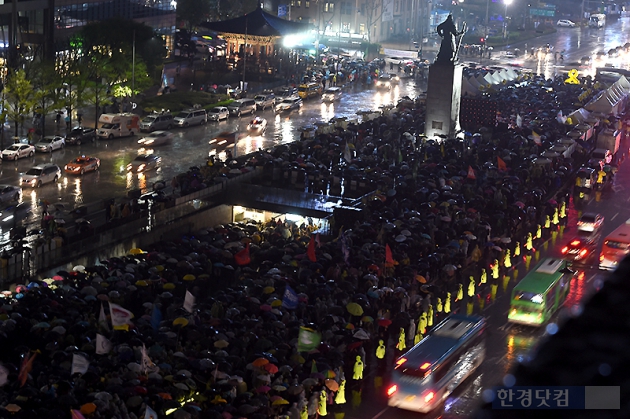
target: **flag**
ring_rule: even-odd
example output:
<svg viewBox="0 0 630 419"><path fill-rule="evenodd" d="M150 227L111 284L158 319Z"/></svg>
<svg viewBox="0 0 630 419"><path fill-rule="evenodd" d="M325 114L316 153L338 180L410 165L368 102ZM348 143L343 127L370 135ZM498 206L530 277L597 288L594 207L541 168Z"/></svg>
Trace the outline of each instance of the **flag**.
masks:
<svg viewBox="0 0 630 419"><path fill-rule="evenodd" d="M96 354L102 355L107 354L111 351L112 347L112 345L110 341L104 336L100 334L96 334Z"/></svg>
<svg viewBox="0 0 630 419"><path fill-rule="evenodd" d="M149 357L147 353L145 345L143 343L143 346L141 350L141 368L144 374L155 372L159 372L159 367L156 366Z"/></svg>
<svg viewBox="0 0 630 419"><path fill-rule="evenodd" d="M117 304L109 303L112 326L115 330L123 330L128 331L131 320L134 316L132 312L123 308Z"/></svg>
<svg viewBox="0 0 630 419"><path fill-rule="evenodd" d="M25 355L24 359L22 361L20 369L18 376L18 380L20 384L20 387L24 386L28 378L28 376L33 367L33 363L36 356L38 352L30 353Z"/></svg>
<svg viewBox="0 0 630 419"><path fill-rule="evenodd" d="M315 252L315 239L313 235L311 235L309 244L307 249L307 253L308 259L312 262L316 262L317 260Z"/></svg>
<svg viewBox="0 0 630 419"><path fill-rule="evenodd" d="M288 285L286 285L282 301L282 307L289 309L296 309L298 305L298 296L296 292Z"/></svg>
<svg viewBox="0 0 630 419"><path fill-rule="evenodd" d="M320 248L321 246L320 238L320 234L318 232L315 237L315 242L317 246L317 248Z"/></svg>
<svg viewBox="0 0 630 419"><path fill-rule="evenodd" d="M343 156L347 163L351 162L352 158L352 154L348 143L347 141L346 143Z"/></svg>
<svg viewBox="0 0 630 419"><path fill-rule="evenodd" d="M385 246L385 263L388 265L392 266L397 264L393 257L391 249L387 243Z"/></svg>
<svg viewBox="0 0 630 419"><path fill-rule="evenodd" d="M517 114L516 120L516 124L518 128L521 128L522 126L523 120L520 114Z"/></svg>
<svg viewBox="0 0 630 419"><path fill-rule="evenodd" d="M0 387L5 385L6 384L8 380L8 376L9 372L7 368L5 366L1 365L0 366Z"/></svg>
<svg viewBox="0 0 630 419"><path fill-rule="evenodd" d="M144 419L158 419L158 416L156 412L148 406L146 406L145 415L144 414Z"/></svg>
<svg viewBox="0 0 630 419"><path fill-rule="evenodd" d="M235 262L240 266L249 264L251 262L249 246L249 243L247 243L245 248L234 255Z"/></svg>
<svg viewBox="0 0 630 419"><path fill-rule="evenodd" d="M109 331L109 327L108 323L104 310L103 304L101 303L100 311L99 316L98 322L101 327L108 331Z"/></svg>
<svg viewBox="0 0 630 419"><path fill-rule="evenodd" d="M307 352L311 351L315 349L320 345L321 339L321 334L315 330L302 326L301 326L299 331L298 340L298 352Z"/></svg>
<svg viewBox="0 0 630 419"><path fill-rule="evenodd" d="M563 113L561 109L558 113L556 118L559 123L561 124L565 124L567 120L567 117L565 117L564 118Z"/></svg>
<svg viewBox="0 0 630 419"><path fill-rule="evenodd" d="M88 371L89 363L88 359L80 354L73 354L72 363L71 375L77 374L84 374Z"/></svg>
<svg viewBox="0 0 630 419"><path fill-rule="evenodd" d="M403 158L401 150L399 148L398 153L398 164L400 164L403 160Z"/></svg>
<svg viewBox="0 0 630 419"><path fill-rule="evenodd" d="M534 131L532 131L532 138L535 144L538 145L542 145L541 138L541 136L537 133Z"/></svg>
<svg viewBox="0 0 630 419"><path fill-rule="evenodd" d="M151 318L151 325L153 329L153 330L157 331L159 329L163 316L160 309L154 304L152 313Z"/></svg>
<svg viewBox="0 0 630 419"><path fill-rule="evenodd" d="M85 418L81 412L79 411L81 410L71 410L71 419L85 419Z"/></svg>
<svg viewBox="0 0 630 419"><path fill-rule="evenodd" d="M340 240L342 253L344 260L345 264L349 264L349 260L350 254L348 239L345 233L346 232L343 232Z"/></svg>
<svg viewBox="0 0 630 419"><path fill-rule="evenodd" d="M185 296L185 301L184 299L183 307L187 312L192 313L194 309L195 299L194 295L187 290Z"/></svg>
<svg viewBox="0 0 630 419"><path fill-rule="evenodd" d="M470 165L468 168L467 178L470 179L474 180L476 179L476 175L474 170Z"/></svg>
<svg viewBox="0 0 630 419"><path fill-rule="evenodd" d="M499 157L497 155L497 166L499 171L507 171L507 167L505 161Z"/></svg>

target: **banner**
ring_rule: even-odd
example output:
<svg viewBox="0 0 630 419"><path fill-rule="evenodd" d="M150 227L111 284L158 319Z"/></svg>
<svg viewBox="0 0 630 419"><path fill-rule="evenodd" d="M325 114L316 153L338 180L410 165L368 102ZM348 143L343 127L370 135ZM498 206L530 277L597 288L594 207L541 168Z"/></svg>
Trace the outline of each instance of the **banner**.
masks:
<svg viewBox="0 0 630 419"><path fill-rule="evenodd" d="M194 311L195 297L187 290L185 295L185 299L183 304L183 308L188 312L191 313Z"/></svg>
<svg viewBox="0 0 630 419"><path fill-rule="evenodd" d="M296 309L298 305L298 296L296 292L288 285L286 285L282 301L282 307L289 309Z"/></svg>
<svg viewBox="0 0 630 419"><path fill-rule="evenodd" d="M387 243L385 246L385 264L390 266L388 267L392 267L398 263L394 260L392 252L390 247Z"/></svg>
<svg viewBox="0 0 630 419"><path fill-rule="evenodd" d="M117 304L109 303L110 309L110 313L112 325L115 330L124 330L128 331L131 320L134 316L132 312L123 308Z"/></svg>
<svg viewBox="0 0 630 419"><path fill-rule="evenodd" d="M251 262L249 246L249 243L247 243L245 248L234 255L235 262L240 266L246 265L250 263Z"/></svg>
<svg viewBox="0 0 630 419"><path fill-rule="evenodd" d="M107 354L112 350L112 345L110 341L104 336L100 334L96 334L96 354L102 355Z"/></svg>
<svg viewBox="0 0 630 419"><path fill-rule="evenodd" d="M507 171L507 167L505 161L499 157L497 155L497 167L499 171Z"/></svg>
<svg viewBox="0 0 630 419"><path fill-rule="evenodd" d="M78 354L73 354L72 364L71 375L73 375L77 373L80 374L85 374L88 370L89 365L89 361L83 356Z"/></svg>
<svg viewBox="0 0 630 419"><path fill-rule="evenodd" d="M307 352L311 351L315 349L320 345L321 339L321 334L315 330L302 326L301 326L299 331L298 340L298 352Z"/></svg>
<svg viewBox="0 0 630 419"><path fill-rule="evenodd" d="M156 366L149 357L147 353L145 345L143 343L143 346L141 350L141 367L144 374L146 375L146 374L159 371L159 367Z"/></svg>
<svg viewBox="0 0 630 419"><path fill-rule="evenodd" d="M475 172L473 168L470 166L468 167L468 171L467 178L470 179L475 180L476 178Z"/></svg>
<svg viewBox="0 0 630 419"><path fill-rule="evenodd" d="M315 250L315 240L313 235L311 235L309 243L307 249L307 255L308 259L312 262L316 262L317 260Z"/></svg>
<svg viewBox="0 0 630 419"><path fill-rule="evenodd" d="M146 406L146 410L145 412L144 419L158 419L158 416L156 412L148 406Z"/></svg>
<svg viewBox="0 0 630 419"><path fill-rule="evenodd" d="M25 355L22 361L20 369L18 376L18 380L20 384L20 387L23 387L28 379L28 376L33 367L33 363L36 356L38 352L30 353Z"/></svg>

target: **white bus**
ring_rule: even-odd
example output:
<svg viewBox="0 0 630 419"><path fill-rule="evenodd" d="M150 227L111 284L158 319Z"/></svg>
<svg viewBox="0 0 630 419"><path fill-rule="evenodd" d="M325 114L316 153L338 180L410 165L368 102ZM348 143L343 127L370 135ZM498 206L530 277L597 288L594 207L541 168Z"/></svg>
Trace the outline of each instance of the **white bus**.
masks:
<svg viewBox="0 0 630 419"><path fill-rule="evenodd" d="M606 15L604 14L591 14L589 19L588 26L590 27L597 28L601 28L605 26L606 20Z"/></svg>
<svg viewBox="0 0 630 419"><path fill-rule="evenodd" d="M390 383L386 391L389 406L418 412L427 413L437 408L454 390L481 365L485 357L485 344L486 322L484 318L479 316L467 316L454 313L441 322L420 342L396 360Z"/></svg>

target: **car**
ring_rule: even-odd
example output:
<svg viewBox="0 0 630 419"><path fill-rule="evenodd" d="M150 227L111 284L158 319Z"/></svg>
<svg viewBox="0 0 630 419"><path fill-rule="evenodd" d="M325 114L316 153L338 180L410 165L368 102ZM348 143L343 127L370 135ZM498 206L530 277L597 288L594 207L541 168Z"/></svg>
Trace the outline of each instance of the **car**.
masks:
<svg viewBox="0 0 630 419"><path fill-rule="evenodd" d="M265 132L267 125L267 121L265 118L259 117L255 117L255 118L251 120L247 127L247 131L254 134L261 135Z"/></svg>
<svg viewBox="0 0 630 419"><path fill-rule="evenodd" d="M96 136L96 132L94 128L82 127L74 127L70 132L65 139L65 145L73 144L80 145L83 143L95 141Z"/></svg>
<svg viewBox="0 0 630 419"><path fill-rule="evenodd" d="M278 104L276 106L276 111L281 112L288 112L294 110L299 109L303 106L303 102L301 98L297 97L291 97L283 100Z"/></svg>
<svg viewBox="0 0 630 419"><path fill-rule="evenodd" d="M596 237L587 235L581 235L573 238L564 246L561 249L561 253L566 260L577 263L585 263L592 260L598 255L597 250L597 241Z"/></svg>
<svg viewBox="0 0 630 419"><path fill-rule="evenodd" d="M223 119L228 119L229 117L229 111L226 107L220 106L222 107L215 107L209 110L208 113L208 120L213 121L219 121Z"/></svg>
<svg viewBox="0 0 630 419"><path fill-rule="evenodd" d="M19 187L11 185L2 184L0 187L0 203L3 204L15 203L19 202L22 197L22 189Z"/></svg>
<svg viewBox="0 0 630 419"><path fill-rule="evenodd" d="M174 134L168 131L154 131L154 132L145 137L138 140L138 144L145 147L149 147L160 146L168 144L173 140Z"/></svg>
<svg viewBox="0 0 630 419"><path fill-rule="evenodd" d="M231 132L225 131L227 132L222 132L209 141L209 144L214 148L221 148L226 147L232 145L238 140L239 136L239 132Z"/></svg>
<svg viewBox="0 0 630 419"><path fill-rule="evenodd" d="M265 94L255 95L254 100L256 104L258 110L264 110L268 108L272 108L275 104L275 95L272 93L269 93Z"/></svg>
<svg viewBox="0 0 630 419"><path fill-rule="evenodd" d="M32 157L35 153L35 148L33 145L21 143L17 143L10 146L6 149L2 151L2 160L13 160L15 161L21 158L28 157Z"/></svg>
<svg viewBox="0 0 630 419"><path fill-rule="evenodd" d="M46 183L53 182L57 182L61 177L62 173L60 167L54 164L47 164L35 166L22 175L20 184L24 187L39 187Z"/></svg>
<svg viewBox="0 0 630 419"><path fill-rule="evenodd" d="M582 56L580 60L580 65L585 66L590 66L592 63L592 58L589 56Z"/></svg>
<svg viewBox="0 0 630 419"><path fill-rule="evenodd" d="M159 112L161 113L155 112L150 114L143 118L140 124L140 130L144 132L152 132L158 130L168 130L172 128L174 123L174 119L172 113L165 111Z"/></svg>
<svg viewBox="0 0 630 419"><path fill-rule="evenodd" d="M63 149L65 145L65 139L60 136L46 136L37 143L35 145L35 150L39 152L47 152L49 153L55 150Z"/></svg>
<svg viewBox="0 0 630 419"><path fill-rule="evenodd" d="M392 78L390 74L381 74L378 78L376 84L377 89L382 90L380 89L389 90L392 88Z"/></svg>
<svg viewBox="0 0 630 419"><path fill-rule="evenodd" d="M400 81L400 77L398 75L391 73L390 74L390 84L393 86L398 85Z"/></svg>
<svg viewBox="0 0 630 419"><path fill-rule="evenodd" d="M578 231L586 232L590 233L595 234L599 232L602 226L604 221L604 217L600 214L586 212L578 219L577 225Z"/></svg>
<svg viewBox="0 0 630 419"><path fill-rule="evenodd" d="M276 105L282 102L284 99L293 97L298 96L298 92L297 88L291 87L284 87L278 91L275 97L275 101Z"/></svg>
<svg viewBox="0 0 630 419"><path fill-rule="evenodd" d="M126 168L129 173L140 173L152 170L157 169L161 163L161 157L151 154L147 153L143 153L138 155L135 159L128 164Z"/></svg>
<svg viewBox="0 0 630 419"><path fill-rule="evenodd" d="M64 171L69 174L78 174L82 175L89 171L96 171L100 166L100 159L84 155L81 155L64 166Z"/></svg>
<svg viewBox="0 0 630 419"><path fill-rule="evenodd" d="M560 27L567 27L572 28L576 26L576 24L570 20L566 19L561 19L557 21L556 25Z"/></svg>
<svg viewBox="0 0 630 419"><path fill-rule="evenodd" d="M329 87L323 92L322 97L322 101L325 102L333 102L340 99L342 95L342 90L340 87L334 86L333 87Z"/></svg>

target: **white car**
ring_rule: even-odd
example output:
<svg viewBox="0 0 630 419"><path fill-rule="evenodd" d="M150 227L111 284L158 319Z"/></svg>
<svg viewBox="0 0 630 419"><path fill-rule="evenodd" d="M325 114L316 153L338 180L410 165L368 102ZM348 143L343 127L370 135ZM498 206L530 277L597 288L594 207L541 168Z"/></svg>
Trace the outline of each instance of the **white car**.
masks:
<svg viewBox="0 0 630 419"><path fill-rule="evenodd" d="M58 136L47 136L34 145L37 152L51 152L59 149L63 149L65 145L65 138Z"/></svg>
<svg viewBox="0 0 630 419"><path fill-rule="evenodd" d="M32 157L35 153L35 148L33 145L20 143L17 143L12 145L6 149L2 151L2 160L17 160L21 158L28 157Z"/></svg>
<svg viewBox="0 0 630 419"><path fill-rule="evenodd" d="M576 24L570 20L564 19L562 19L557 21L557 26L562 27L571 27L571 28L576 26Z"/></svg>
<svg viewBox="0 0 630 419"><path fill-rule="evenodd" d="M248 125L247 128L248 132L249 132L260 135L264 133L266 129L267 125L267 121L265 118L259 117L255 117L257 118L252 119Z"/></svg>
<svg viewBox="0 0 630 419"><path fill-rule="evenodd" d="M139 154L136 158L127 165L127 171L131 173L139 173L157 169L161 162L161 157L157 156L153 154Z"/></svg>
<svg viewBox="0 0 630 419"><path fill-rule="evenodd" d="M35 166L22 175L21 180L22 187L39 187L46 183L53 182L57 182L61 177L62 173L60 168L54 164L47 164L45 165Z"/></svg>
<svg viewBox="0 0 630 419"><path fill-rule="evenodd" d="M223 119L228 119L229 117L229 111L227 107L214 107L208 111L208 120L213 121L219 121Z"/></svg>
<svg viewBox="0 0 630 419"><path fill-rule="evenodd" d="M139 140L138 139L138 144L142 146L149 147L159 146L167 144L171 142L174 137L173 133L166 131L155 131L147 136Z"/></svg>
<svg viewBox="0 0 630 419"><path fill-rule="evenodd" d="M298 97L291 97L285 99L277 105L276 106L276 111L281 112L285 111L289 111L297 109L299 109L302 107L303 103L302 99Z"/></svg>
<svg viewBox="0 0 630 419"><path fill-rule="evenodd" d="M4 204L15 203L19 202L22 196L22 188L10 185L0 185L0 203Z"/></svg>

